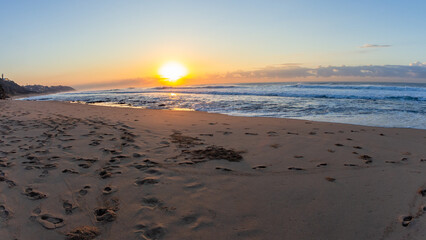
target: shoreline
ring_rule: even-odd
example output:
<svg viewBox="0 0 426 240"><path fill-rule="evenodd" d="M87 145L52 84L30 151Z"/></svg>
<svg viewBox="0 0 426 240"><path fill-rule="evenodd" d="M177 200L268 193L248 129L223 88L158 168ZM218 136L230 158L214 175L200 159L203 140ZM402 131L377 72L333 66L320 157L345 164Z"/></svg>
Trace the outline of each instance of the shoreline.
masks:
<svg viewBox="0 0 426 240"><path fill-rule="evenodd" d="M36 93L22 94L14 95L9 97L10 100L19 100L19 98L35 97L38 96L46 96L56 94L62 93L77 92L77 90L75 91L58 92L48 93Z"/></svg>
<svg viewBox="0 0 426 240"><path fill-rule="evenodd" d="M43 239L66 239L76 228L94 230L93 239L397 239L409 238L420 239L426 236L424 209L426 198L421 194L426 188L424 177L426 171L426 130L416 129L375 127L294 119L259 117L240 117L206 112L124 108L108 108L86 104L72 104L67 102L7 100L0 102L0 173L3 180L0 184L0 235L6 239L31 239L35 234Z"/></svg>
<svg viewBox="0 0 426 240"><path fill-rule="evenodd" d="M410 127L394 127L378 126L366 125L347 123L324 121L312 120L300 118L283 118L275 117L253 116L243 116L233 115L222 113L218 113L203 111L199 111L191 109L186 110L172 109L151 109L143 107L131 106L127 104L113 103L104 102L98 103L88 103L79 101L75 102L69 101L55 101L49 100L45 101L33 100L28 100L12 99L9 100L19 101L42 102L53 102L73 104L79 104L83 105L103 107L112 108L125 108L129 109L152 110L166 111L187 112L197 112L211 114L216 114L233 117L250 118L273 119L297 120L304 121L316 122L321 123L327 123L340 124L357 126L364 127L380 128L399 129L409 129L426 131L426 129Z"/></svg>

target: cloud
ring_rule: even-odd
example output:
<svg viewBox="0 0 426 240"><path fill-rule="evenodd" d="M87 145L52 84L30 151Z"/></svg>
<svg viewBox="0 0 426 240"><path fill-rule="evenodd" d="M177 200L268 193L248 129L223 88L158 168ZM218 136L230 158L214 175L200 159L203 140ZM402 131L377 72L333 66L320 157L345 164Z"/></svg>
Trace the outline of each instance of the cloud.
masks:
<svg viewBox="0 0 426 240"><path fill-rule="evenodd" d="M151 84L155 81L154 79L144 78L136 78L134 79L125 79L112 81L108 81L95 83L82 84L78 85L73 85L73 87L79 90L96 89L107 89L117 87L115 88L132 87L137 87L143 85Z"/></svg>
<svg viewBox="0 0 426 240"><path fill-rule="evenodd" d="M256 78L260 79L265 78L279 78L283 79L294 78L300 78L315 77L319 78L338 77L358 77L363 78L367 77L372 78L395 78L426 79L426 63L416 62L409 65L374 65L352 66L328 66L326 67L320 66L316 68L309 68L305 67L284 65L273 67L267 67L260 69L249 71L241 71L227 72L229 73L216 77L221 78Z"/></svg>
<svg viewBox="0 0 426 240"><path fill-rule="evenodd" d="M276 65L278 66L299 66L303 64L301 63L283 63L281 64Z"/></svg>
<svg viewBox="0 0 426 240"><path fill-rule="evenodd" d="M423 63L419 61L412 63L410 63L410 66L415 66L426 67L426 62L423 62Z"/></svg>
<svg viewBox="0 0 426 240"><path fill-rule="evenodd" d="M387 45L371 44L365 44L362 46L359 47L362 48L383 48L390 47L393 45Z"/></svg>

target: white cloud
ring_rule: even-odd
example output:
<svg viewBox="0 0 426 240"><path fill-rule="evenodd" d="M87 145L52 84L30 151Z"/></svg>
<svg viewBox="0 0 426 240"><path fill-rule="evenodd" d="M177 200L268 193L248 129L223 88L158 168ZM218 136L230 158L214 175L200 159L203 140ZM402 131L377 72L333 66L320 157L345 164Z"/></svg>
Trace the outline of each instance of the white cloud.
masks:
<svg viewBox="0 0 426 240"><path fill-rule="evenodd" d="M381 48L390 47L393 45L382 44L384 45L376 44L365 44L359 48Z"/></svg>
<svg viewBox="0 0 426 240"><path fill-rule="evenodd" d="M411 66L415 66L426 67L426 62L423 62L423 63L419 61L416 62L408 64Z"/></svg>
<svg viewBox="0 0 426 240"><path fill-rule="evenodd" d="M224 78L281 78L285 79L287 78L310 77L381 77L387 77L391 78L395 77L402 78L407 78L426 79L426 63L417 62L409 65L373 65L351 66L330 66L324 67L320 66L316 68L311 68L296 66L266 67L265 68L251 71L240 71L230 72L222 76Z"/></svg>

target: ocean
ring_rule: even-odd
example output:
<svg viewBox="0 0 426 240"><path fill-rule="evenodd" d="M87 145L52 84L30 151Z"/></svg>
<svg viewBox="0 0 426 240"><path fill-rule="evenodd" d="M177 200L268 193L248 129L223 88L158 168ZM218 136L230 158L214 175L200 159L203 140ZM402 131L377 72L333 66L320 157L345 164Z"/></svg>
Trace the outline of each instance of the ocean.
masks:
<svg viewBox="0 0 426 240"><path fill-rule="evenodd" d="M115 89L107 90L73 92L23 98L20 100L52 101L66 101L109 106L134 107L153 109L166 109L200 111L225 114L237 116L287 118L353 124L369 126L392 127L426 129L426 83L387 83L325 82L317 83L258 83L164 87Z"/></svg>

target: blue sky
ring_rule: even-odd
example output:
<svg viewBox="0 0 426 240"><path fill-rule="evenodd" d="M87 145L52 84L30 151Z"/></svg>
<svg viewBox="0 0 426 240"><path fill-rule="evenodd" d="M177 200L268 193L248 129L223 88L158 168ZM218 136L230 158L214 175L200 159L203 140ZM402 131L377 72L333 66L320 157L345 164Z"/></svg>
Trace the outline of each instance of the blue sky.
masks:
<svg viewBox="0 0 426 240"><path fill-rule="evenodd" d="M235 72L249 72L273 68L288 63L298 63L294 67L314 69L323 66L408 65L415 62L425 63L426 44L425 13L426 5L424 1L231 1L111 1L82 1L0 1L1 19L0 70L16 81L22 83L62 84L73 85L140 79L151 79L160 65L169 60L179 61L186 65L192 73L193 80L213 78L212 82L225 81L223 77Z"/></svg>

